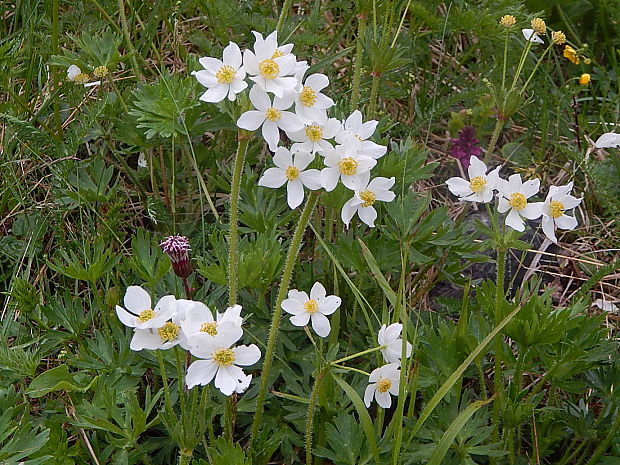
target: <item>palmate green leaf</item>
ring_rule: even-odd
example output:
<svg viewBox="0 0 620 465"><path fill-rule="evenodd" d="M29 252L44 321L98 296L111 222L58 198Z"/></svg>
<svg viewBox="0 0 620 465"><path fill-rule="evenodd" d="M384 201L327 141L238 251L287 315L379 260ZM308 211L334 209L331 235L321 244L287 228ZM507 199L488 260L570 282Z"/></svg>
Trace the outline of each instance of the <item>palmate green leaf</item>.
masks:
<svg viewBox="0 0 620 465"><path fill-rule="evenodd" d="M38 398L52 392L61 390L71 392L75 391L80 392L85 392L91 388L98 380L98 376L94 377L90 374L83 372L70 373L68 369L67 365L61 365L44 372L33 380L30 384L25 393L32 398Z"/></svg>
<svg viewBox="0 0 620 465"><path fill-rule="evenodd" d="M375 460L376 465L380 463L380 459L374 427L371 418L363 401L353 387L351 386L338 375L334 373L332 373L333 378L340 386L344 391L352 402L358 414L361 424L366 436L370 450Z"/></svg>
<svg viewBox="0 0 620 465"><path fill-rule="evenodd" d="M435 448L433 453L430 458L427 465L440 465L446 453L457 435L466 423L477 410L494 400L495 396L494 396L484 401L476 401L471 404L456 417Z"/></svg>

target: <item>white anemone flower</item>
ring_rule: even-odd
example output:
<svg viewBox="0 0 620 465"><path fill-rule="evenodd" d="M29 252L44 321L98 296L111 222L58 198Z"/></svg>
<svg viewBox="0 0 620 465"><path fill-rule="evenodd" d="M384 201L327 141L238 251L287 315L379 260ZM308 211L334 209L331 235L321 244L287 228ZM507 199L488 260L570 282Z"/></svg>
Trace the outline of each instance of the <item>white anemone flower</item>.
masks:
<svg viewBox="0 0 620 465"><path fill-rule="evenodd" d="M566 215L565 211L572 209L579 205L583 199L575 197L569 194L573 187L573 183L571 182L563 187L551 186L542 208L542 227L543 231L549 240L557 244L555 229L572 230L577 226L577 220L572 216Z"/></svg>
<svg viewBox="0 0 620 465"><path fill-rule="evenodd" d="M376 159L382 157L387 151L387 147L380 145L368 140L374 133L377 127L378 121L372 120L363 123L362 114L359 110L355 110L345 121L343 127L343 131L336 135L336 141L341 144L345 144L348 137L352 136L356 139L361 142L360 154Z"/></svg>
<svg viewBox="0 0 620 465"><path fill-rule="evenodd" d="M210 308L204 303L190 300L180 299L177 302L179 315L184 315L181 324L181 329L184 335L189 339L194 335L200 333L205 333L213 336L217 335L218 328L224 321L232 321L236 326L241 327L243 319L240 315L242 308L239 304L227 308L224 313L218 313L215 320Z"/></svg>
<svg viewBox="0 0 620 465"><path fill-rule="evenodd" d="M334 138L337 133L340 132L342 125L340 121L334 118L329 118L325 115L319 119L310 121L304 128L298 131L287 133L287 135L294 143L291 148L292 152L301 151L306 151L312 153L324 153L334 146L328 141Z"/></svg>
<svg viewBox="0 0 620 465"><path fill-rule="evenodd" d="M468 171L469 181L463 178L457 177L450 178L446 182L451 193L459 197L459 201L466 201L486 203L490 202L493 198L493 192L499 178L499 167L487 174L487 166L475 156L471 156Z"/></svg>
<svg viewBox="0 0 620 465"><path fill-rule="evenodd" d="M257 185L272 188L278 188L287 183L287 201L290 208L295 209L303 202L304 196L304 186L311 190L316 190L322 188L321 173L318 169L306 169L309 164L314 160L315 156L305 151L300 151L294 154L284 147L279 147L276 151L273 157L273 162L277 166L267 169L259 181Z"/></svg>
<svg viewBox="0 0 620 465"><path fill-rule="evenodd" d="M375 159L359 154L356 149L356 145L340 145L324 151L324 162L326 167L321 171L323 187L329 192L335 188L339 180L348 188L354 190L363 185L367 185L370 178L370 171L377 163Z"/></svg>
<svg viewBox="0 0 620 465"><path fill-rule="evenodd" d="M334 101L320 91L329 85L329 80L327 76L323 74L317 73L311 75L306 78L304 83L300 87L300 92L295 95L295 113L307 122L321 119L326 116L326 110L334 105Z"/></svg>
<svg viewBox="0 0 620 465"><path fill-rule="evenodd" d="M242 64L242 54L237 44L230 41L228 46L223 49L223 60L210 57L203 57L198 60L205 70L193 71L191 74L195 76L199 83L208 89L199 99L206 102L215 103L219 102L227 98L231 101L236 100L236 95L246 89L248 84L244 81L246 74Z"/></svg>
<svg viewBox="0 0 620 465"><path fill-rule="evenodd" d="M620 147L620 134L614 132L610 132L602 135L598 138L595 144L595 148L616 148Z"/></svg>
<svg viewBox="0 0 620 465"><path fill-rule="evenodd" d="M177 311L177 303L176 298L172 295L165 296L160 299L153 310L150 294L139 286L129 286L124 297L124 302L125 308L116 305L116 312L119 319L126 326L139 329L147 329L160 328L167 321L175 315Z"/></svg>
<svg viewBox="0 0 620 465"><path fill-rule="evenodd" d="M382 353L386 362L391 363L399 363L402 355L402 340L401 336L402 328L402 324L398 323L394 323L386 327L386 325L382 325L378 333L378 342L380 346L387 346L380 351ZM412 352L412 345L407 341L406 353L406 357L409 358Z"/></svg>
<svg viewBox="0 0 620 465"><path fill-rule="evenodd" d="M271 151L275 151L280 140L279 128L285 131L297 131L303 128L303 122L298 116L291 112L285 111L292 106L292 97L288 96L284 98L275 97L272 102L270 98L264 90L257 86L253 86L249 93L249 97L256 110L251 110L246 112L241 115L237 122L237 126L248 131L254 131L262 126L262 133L263 137L268 144Z"/></svg>
<svg viewBox="0 0 620 465"><path fill-rule="evenodd" d="M505 220L505 224L515 230L522 232L525 230L525 223L523 218L531 220L539 218L542 214L542 202L529 203L527 200L539 192L540 183L539 179L530 180L523 183L519 174L512 174L507 181L500 178L497 184L497 189L500 197L498 207L498 211L501 213L509 212Z"/></svg>
<svg viewBox="0 0 620 465"><path fill-rule="evenodd" d="M72 82L83 85L85 87L91 87L96 86L101 84L101 80L89 82L90 77L88 73L83 73L81 69L76 65L70 65L67 70L67 79Z"/></svg>
<svg viewBox="0 0 620 465"><path fill-rule="evenodd" d="M532 29L526 28L527 29L522 29L522 32L525 39L531 42L536 43L544 44L544 43L543 39L539 37L537 33Z"/></svg>
<svg viewBox="0 0 620 465"><path fill-rule="evenodd" d="M292 75L295 71L296 63L296 59L285 46L278 48L277 39L277 34L274 32L264 39L260 33L254 32L256 39L254 46L254 52L246 50L243 55L243 59L244 67L251 79L262 89L267 92L271 92L278 97L283 97L285 92L292 90L297 86L298 82L296 78Z"/></svg>
<svg viewBox="0 0 620 465"><path fill-rule="evenodd" d="M391 395L398 396L400 383L400 367L398 363L389 363L373 370L369 376L369 384L365 390L364 399L364 403L369 408L374 398L380 407L385 408L390 408L392 402Z"/></svg>
<svg viewBox="0 0 620 465"><path fill-rule="evenodd" d="M326 337L329 335L331 328L327 315L333 314L341 305L341 298L334 295L327 296L324 286L320 282L315 282L310 292L310 297L305 291L289 290L287 299L282 302L281 307L288 313L294 315L289 319L293 325L302 327L307 325L311 322L313 330L321 337Z"/></svg>
<svg viewBox="0 0 620 465"><path fill-rule="evenodd" d="M188 368L186 376L186 384L190 389L197 385L208 385L215 377L215 386L225 395L229 396L234 392L242 392L249 384L250 379L240 367L254 365L260 358L261 354L260 350L255 344L232 347L241 337L243 331L231 321L226 321L221 324L215 337L205 333L195 334L190 340L191 347L190 352L201 360L194 361Z"/></svg>
<svg viewBox="0 0 620 465"><path fill-rule="evenodd" d="M355 190L354 196L345 203L341 212L341 218L343 222L348 227L353 216L357 213L360 219L370 227L374 227L374 222L377 217L377 213L373 205L377 201L390 202L394 200L395 194L389 190L394 186L395 178L378 177L373 179L367 184L358 186Z"/></svg>

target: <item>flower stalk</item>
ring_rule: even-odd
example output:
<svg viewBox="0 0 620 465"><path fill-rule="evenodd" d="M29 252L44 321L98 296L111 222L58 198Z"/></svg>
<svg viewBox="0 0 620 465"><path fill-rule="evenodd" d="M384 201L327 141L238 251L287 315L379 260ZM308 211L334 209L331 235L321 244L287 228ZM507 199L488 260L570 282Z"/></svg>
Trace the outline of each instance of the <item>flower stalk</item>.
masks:
<svg viewBox="0 0 620 465"><path fill-rule="evenodd" d="M273 361L277 337L282 311L281 305L288 291L293 272L294 267L301 245L301 241L317 202L320 192L318 191L312 191L307 200L289 246L282 277L271 322L267 343L267 346L262 369L261 379L256 402L256 409L251 432L252 441L255 441L260 429L266 393L268 387L269 375Z"/></svg>
<svg viewBox="0 0 620 465"><path fill-rule="evenodd" d="M498 400L494 402L493 411L493 423L495 427L493 434L493 441L496 442L499 437L499 431L500 409L503 404L502 362L503 342L503 338L501 332L495 336L495 359L494 382L494 391ZM503 318L502 312L503 302L505 300L504 289L505 262L506 260L506 249L500 248L497 252L497 271L496 294L494 318L495 326L499 325Z"/></svg>
<svg viewBox="0 0 620 465"><path fill-rule="evenodd" d="M367 23L367 18L365 14L360 12L357 16L358 20L358 27L356 43L356 53L354 61L354 67L352 83L351 104L351 111L357 110L359 102L362 65L363 49L363 42L365 38Z"/></svg>

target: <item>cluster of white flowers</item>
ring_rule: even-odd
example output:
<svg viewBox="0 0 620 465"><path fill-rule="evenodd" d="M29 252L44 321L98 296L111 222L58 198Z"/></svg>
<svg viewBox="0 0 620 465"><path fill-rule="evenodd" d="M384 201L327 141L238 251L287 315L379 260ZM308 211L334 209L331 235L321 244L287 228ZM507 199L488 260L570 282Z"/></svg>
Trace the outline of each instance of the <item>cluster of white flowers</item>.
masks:
<svg viewBox="0 0 620 465"><path fill-rule="evenodd" d="M454 177L447 180L448 189L462 201L489 203L496 195L499 200L497 209L499 213L508 213L505 219L505 224L513 229L522 232L526 229L524 219L535 220L542 217L542 229L549 240L557 243L555 232L557 228L567 230L573 230L577 225L577 220L572 216L568 216L565 212L578 206L582 199L569 195L573 187L572 182L564 186L551 186L544 202L530 202L529 199L537 194L540 188L540 180L536 179L523 182L519 174L513 174L506 180L499 177L499 167L488 173L486 165L476 157L472 155L468 172L469 180L462 178Z"/></svg>
<svg viewBox="0 0 620 465"><path fill-rule="evenodd" d="M364 398L365 405L369 407L374 398L380 407L388 409L391 405L391 395L398 396L400 383L400 363L402 352L402 342L401 334L403 325L399 323L395 323L388 326L384 325L380 328L377 339L380 346L385 347L381 350L384 360L388 363L377 368L370 373L369 378L369 383L365 391ZM406 357L409 358L412 352L412 346L408 341L406 344Z"/></svg>
<svg viewBox="0 0 620 465"><path fill-rule="evenodd" d="M145 349L154 350L171 348L178 345L199 359L193 362L188 368L185 380L188 388L208 384L215 378L215 386L225 395L244 392L250 384L252 376L246 375L240 367L253 365L260 359L261 353L259 348L255 345L234 346L243 336L241 312L242 308L238 305L229 308L223 313L218 313L216 319L205 304L193 300L177 299L173 295L162 296L153 310L150 294L138 286L129 286L123 299L125 308L116 305L116 313L122 323L134 329L134 334L130 344L131 349L137 351Z"/></svg>
<svg viewBox="0 0 620 465"><path fill-rule="evenodd" d="M370 171L388 149L371 141L378 122L374 120L364 122L360 111L354 111L344 122L328 116L328 110L335 102L322 92L329 84L327 76L318 73L305 76L309 67L306 61L298 61L292 53L293 44L278 45L276 31L264 38L259 32L253 32L256 38L253 50L246 50L242 53L237 44L232 42L223 50L223 60L205 57L198 60L205 69L192 73L207 90L199 99L208 102L219 102L226 98L232 101L249 86L247 77L252 84L248 97L254 109L243 113L236 123L239 128L250 131L261 129L261 134L274 154L273 161L275 167L267 169L259 181L260 186L275 188L287 185L287 200L290 208L297 208L304 200L304 189L333 191L339 180L354 193L342 208L341 217L347 227L356 212L363 222L372 228L377 215L374 205L376 201L391 202L396 196L391 190L396 179L379 177L371 180ZM317 153L323 158L323 169L307 169L314 161ZM293 143L290 148L279 147L282 130Z"/></svg>

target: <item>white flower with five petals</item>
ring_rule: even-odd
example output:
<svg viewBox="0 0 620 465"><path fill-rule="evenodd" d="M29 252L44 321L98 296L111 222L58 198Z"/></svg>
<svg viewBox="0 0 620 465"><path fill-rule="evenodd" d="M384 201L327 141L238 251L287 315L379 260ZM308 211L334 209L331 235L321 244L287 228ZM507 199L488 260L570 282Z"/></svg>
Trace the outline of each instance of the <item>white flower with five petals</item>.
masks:
<svg viewBox="0 0 620 465"><path fill-rule="evenodd" d="M257 185L272 188L278 188L287 183L287 200L289 207L293 209L298 207L303 201L304 197L304 186L312 190L316 190L321 188L321 172L316 169L306 169L309 164L314 160L315 156L307 152L301 151L293 154L287 149L283 147L278 147L273 157L273 162L277 166L267 169L259 181Z"/></svg>
<svg viewBox="0 0 620 465"><path fill-rule="evenodd" d="M246 89L248 85L245 80L246 73L242 65L242 57L241 52L237 44L230 41L228 46L223 49L223 60L210 57L203 57L199 59L200 64L206 69L192 72L200 84L209 89L198 98L204 102L216 103L228 98L231 102L236 99L236 95Z"/></svg>
<svg viewBox="0 0 620 465"><path fill-rule="evenodd" d="M357 213L360 219L370 227L374 227L374 222L377 217L377 213L373 205L377 201L390 202L394 200L395 194L389 190L394 186L395 178L378 177L373 179L368 183L360 185L354 190L354 196L345 203L341 212L341 220L348 226L353 216Z"/></svg>
<svg viewBox="0 0 620 465"><path fill-rule="evenodd" d="M535 195L539 192L540 183L539 179L530 180L523 183L519 174L512 174L507 181L501 178L498 180L497 187L499 198L498 211L501 213L509 212L505 220L505 224L513 229L521 232L525 230L525 223L523 218L531 220L539 218L542 214L542 202L530 203L526 200Z"/></svg>
<svg viewBox="0 0 620 465"><path fill-rule="evenodd" d="M376 159L382 157L387 152L387 147L375 143L368 139L374 134L378 123L376 120L371 120L364 123L362 119L362 114L359 110L355 110L344 122L343 129L336 137L336 141L341 144L346 144L348 139L352 136L361 143L359 150L360 154Z"/></svg>
<svg viewBox="0 0 620 465"><path fill-rule="evenodd" d="M256 110L251 110L246 112L241 115L237 122L238 127L250 131L254 131L262 126L262 134L271 151L275 151L280 140L280 135L279 130L290 131L297 131L303 128L303 123L299 117L293 113L286 110L292 106L292 97L288 96L284 98L275 97L272 102L266 92L257 86L253 86L249 93L249 97Z"/></svg>
<svg viewBox="0 0 620 465"><path fill-rule="evenodd" d="M365 391L364 400L365 406L369 408L374 398L380 407L385 408L391 407L391 395L398 396L400 383L400 367L398 363L389 363L373 370L369 376L369 384Z"/></svg>
<svg viewBox="0 0 620 465"><path fill-rule="evenodd" d="M386 362L391 363L399 363L402 355L402 340L401 336L402 328L402 324L398 323L394 323L388 326L384 325L379 330L377 339L380 346L387 346L380 351L382 353ZM412 352L412 345L407 341L406 352L406 357L409 358Z"/></svg>
<svg viewBox="0 0 620 465"><path fill-rule="evenodd" d="M578 224L576 218L565 214L566 211L574 208L580 204L583 199L575 197L569 194L573 187L572 182L564 186L551 186L545 201L542 207L542 229L548 239L557 244L557 239L555 235L555 228L566 230L573 230Z"/></svg>
<svg viewBox="0 0 620 465"><path fill-rule="evenodd" d="M470 165L468 168L469 181L459 177L450 178L446 182L451 193L459 197L459 200L486 203L490 202L493 198L493 192L499 178L499 167L487 174L487 166L475 156L470 156Z"/></svg>
<svg viewBox="0 0 620 465"><path fill-rule="evenodd" d="M208 385L215 377L215 386L225 395L229 396L234 392L242 392L249 384L250 380L240 367L253 365L260 359L261 353L257 345L230 347L242 337L242 329L231 321L226 321L219 326L217 334L213 336L203 333L196 334L190 339L191 353L201 359L193 362L188 368L186 376L186 383L189 389L197 385Z"/></svg>
<svg viewBox="0 0 620 465"><path fill-rule="evenodd" d="M370 170L377 164L376 160L358 153L356 145L340 145L334 148L328 148L324 153L324 162L326 166L322 171L322 177L323 187L329 192L335 188L340 179L347 188L354 190L359 186L366 185L370 178Z"/></svg>
<svg viewBox="0 0 620 465"><path fill-rule="evenodd" d="M323 119L326 115L326 110L334 105L334 100L319 92L329 85L329 79L323 74L316 73L311 75L306 78L304 83L301 85L300 92L295 95L295 113L307 122Z"/></svg>
<svg viewBox="0 0 620 465"><path fill-rule="evenodd" d="M312 153L324 153L334 146L328 141L334 138L337 133L341 131L341 122L334 118L328 118L324 116L319 119L311 121L301 130L287 133L287 135L294 143L291 148L292 152L301 151L306 151Z"/></svg>
<svg viewBox="0 0 620 465"><path fill-rule="evenodd" d="M290 319L291 323L296 326L306 326L310 321L314 331L321 337L326 337L329 335L331 328L327 315L333 314L341 305L341 298L334 295L327 296L324 286L317 281L313 286L310 292L310 297L305 291L291 290L288 293L288 298L282 302L281 307L288 313L293 315Z"/></svg>

